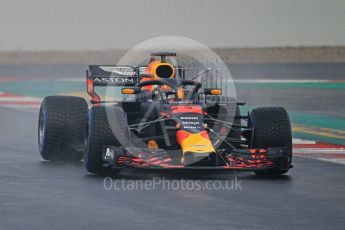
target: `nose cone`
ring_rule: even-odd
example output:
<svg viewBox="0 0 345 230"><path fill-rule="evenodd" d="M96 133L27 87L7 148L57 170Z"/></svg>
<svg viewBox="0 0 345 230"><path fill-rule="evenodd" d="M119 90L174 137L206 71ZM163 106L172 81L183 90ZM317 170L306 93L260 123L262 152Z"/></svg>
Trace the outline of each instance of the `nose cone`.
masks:
<svg viewBox="0 0 345 230"><path fill-rule="evenodd" d="M194 161L195 162L203 159L207 157L211 154L215 152L215 150L210 140L207 132L206 131L202 131L198 133L190 133L186 131L180 129L177 133L177 140L181 147L183 154L183 158L182 158L184 165L186 162L187 157L189 162L190 161Z"/></svg>

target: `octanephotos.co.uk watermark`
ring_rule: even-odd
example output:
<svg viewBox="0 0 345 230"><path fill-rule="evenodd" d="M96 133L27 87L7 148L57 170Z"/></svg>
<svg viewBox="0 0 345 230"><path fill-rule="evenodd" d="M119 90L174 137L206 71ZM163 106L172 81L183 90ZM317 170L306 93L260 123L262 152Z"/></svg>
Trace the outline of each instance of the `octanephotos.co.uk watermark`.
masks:
<svg viewBox="0 0 345 230"><path fill-rule="evenodd" d="M186 191L195 191L228 190L234 191L243 190L242 181L235 177L233 179L225 180L197 180L175 179L167 179L159 177L155 177L151 179L140 180L126 179L114 179L110 177L105 177L103 181L103 186L105 190L110 191L146 191L160 190L167 191L175 191L179 190Z"/></svg>

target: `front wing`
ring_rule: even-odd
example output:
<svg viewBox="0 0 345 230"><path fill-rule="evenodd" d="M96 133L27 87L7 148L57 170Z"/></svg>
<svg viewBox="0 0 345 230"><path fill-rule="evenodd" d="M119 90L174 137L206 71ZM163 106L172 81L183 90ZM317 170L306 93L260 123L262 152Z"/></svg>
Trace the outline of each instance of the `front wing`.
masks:
<svg viewBox="0 0 345 230"><path fill-rule="evenodd" d="M292 167L291 164L291 150L286 147L275 147L264 149L235 149L230 151L224 150L218 151L221 160L218 160L222 163L218 165L211 164L209 165L196 166L184 165L175 161L167 151L160 149L136 148L137 147L120 148L112 146L104 146L103 151L103 157L104 167L118 168L131 167L143 169L162 170L220 170L218 171L227 170L236 170L253 171L264 170L272 168L279 168L282 170L287 170Z"/></svg>

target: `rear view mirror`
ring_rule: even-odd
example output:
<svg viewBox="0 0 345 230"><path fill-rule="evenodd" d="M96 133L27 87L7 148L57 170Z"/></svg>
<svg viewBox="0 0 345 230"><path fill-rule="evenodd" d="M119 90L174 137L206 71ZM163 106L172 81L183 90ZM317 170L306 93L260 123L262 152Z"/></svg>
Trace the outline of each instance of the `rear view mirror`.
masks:
<svg viewBox="0 0 345 230"><path fill-rule="evenodd" d="M221 89L213 88L205 88L204 90L204 94L207 95L220 95L222 94L222 90Z"/></svg>
<svg viewBox="0 0 345 230"><path fill-rule="evenodd" d="M141 92L140 88L136 87L125 87L127 88L122 88L121 91L122 94L139 94Z"/></svg>

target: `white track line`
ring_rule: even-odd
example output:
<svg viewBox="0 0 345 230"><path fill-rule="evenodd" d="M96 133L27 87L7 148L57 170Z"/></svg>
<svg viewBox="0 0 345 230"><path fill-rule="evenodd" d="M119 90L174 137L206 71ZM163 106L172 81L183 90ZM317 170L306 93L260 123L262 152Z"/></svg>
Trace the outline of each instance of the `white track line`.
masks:
<svg viewBox="0 0 345 230"><path fill-rule="evenodd" d="M316 144L316 141L309 140L305 140L301 139L293 138L293 144Z"/></svg>
<svg viewBox="0 0 345 230"><path fill-rule="evenodd" d="M341 154L345 154L345 149L341 149L327 148L293 148L294 152L302 154L315 154L330 153Z"/></svg>
<svg viewBox="0 0 345 230"><path fill-rule="evenodd" d="M325 161L334 163L341 164L345 165L345 159L330 158L315 158L322 161Z"/></svg>
<svg viewBox="0 0 345 230"><path fill-rule="evenodd" d="M0 97L0 102L7 102L11 103L12 102L19 102L17 101L24 102L41 102L42 100L43 99L32 97L25 97L27 96L19 97L1 97L1 94Z"/></svg>

